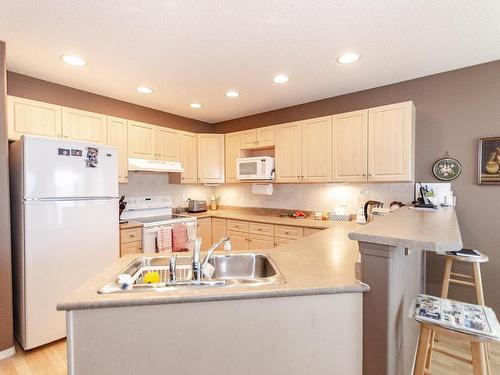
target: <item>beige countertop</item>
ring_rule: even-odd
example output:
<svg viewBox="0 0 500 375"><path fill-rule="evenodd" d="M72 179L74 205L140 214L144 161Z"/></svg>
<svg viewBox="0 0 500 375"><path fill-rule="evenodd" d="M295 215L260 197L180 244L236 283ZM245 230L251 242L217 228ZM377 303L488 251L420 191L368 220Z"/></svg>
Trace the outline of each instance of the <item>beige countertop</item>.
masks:
<svg viewBox="0 0 500 375"><path fill-rule="evenodd" d="M187 215L196 217L200 219L203 218L222 218L236 220L259 222L280 225L295 226L312 228L323 229L339 224L339 222L324 220L317 220L309 218L299 219L287 217L281 217L276 214L269 214L253 213L250 211L226 210L223 209L217 210L198 213L190 213Z"/></svg>
<svg viewBox="0 0 500 375"><path fill-rule="evenodd" d="M119 293L103 295L96 293L103 285L126 268L139 254L124 256L81 287L73 292L58 304L58 310L66 310L179 303L236 299L264 298L308 295L364 292L369 290L368 286L355 279L355 263L359 261L359 255L357 243L348 239L348 234L357 227L356 222L328 222L331 226L325 230L274 249L262 250L262 252L269 253L286 280L285 284L261 286L236 286L201 288L191 287L162 292L143 292ZM231 214L231 218L254 221L258 220L253 215L241 216ZM295 219L282 218L285 222L278 219L278 225ZM296 220L302 222L308 219ZM217 253L223 253L222 249Z"/></svg>
<svg viewBox="0 0 500 375"><path fill-rule="evenodd" d="M414 249L418 249L442 253L446 251L453 251L462 249L463 246L459 226L454 208L441 208L433 211L412 209L408 207L404 207L386 216L377 218L372 222L367 225L358 228L349 234L350 239L359 241Z"/></svg>

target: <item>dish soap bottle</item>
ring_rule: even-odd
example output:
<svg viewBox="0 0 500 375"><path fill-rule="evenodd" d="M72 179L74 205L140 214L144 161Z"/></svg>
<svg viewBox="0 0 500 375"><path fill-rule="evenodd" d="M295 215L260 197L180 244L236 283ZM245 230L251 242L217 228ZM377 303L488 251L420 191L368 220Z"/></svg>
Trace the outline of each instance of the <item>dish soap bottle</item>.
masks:
<svg viewBox="0 0 500 375"><path fill-rule="evenodd" d="M215 196L216 195L211 195L210 205L210 209L212 210L216 210L218 209L217 200Z"/></svg>

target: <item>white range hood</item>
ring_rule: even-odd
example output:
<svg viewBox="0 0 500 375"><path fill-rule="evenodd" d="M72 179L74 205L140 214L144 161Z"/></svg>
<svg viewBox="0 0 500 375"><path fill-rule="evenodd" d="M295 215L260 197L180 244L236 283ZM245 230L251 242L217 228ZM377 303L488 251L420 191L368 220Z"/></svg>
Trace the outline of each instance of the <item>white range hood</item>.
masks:
<svg viewBox="0 0 500 375"><path fill-rule="evenodd" d="M159 172L163 172L167 173L171 172L178 173L184 172L180 162L165 161L157 160L152 160L133 158L128 158L128 167L130 171L138 171Z"/></svg>

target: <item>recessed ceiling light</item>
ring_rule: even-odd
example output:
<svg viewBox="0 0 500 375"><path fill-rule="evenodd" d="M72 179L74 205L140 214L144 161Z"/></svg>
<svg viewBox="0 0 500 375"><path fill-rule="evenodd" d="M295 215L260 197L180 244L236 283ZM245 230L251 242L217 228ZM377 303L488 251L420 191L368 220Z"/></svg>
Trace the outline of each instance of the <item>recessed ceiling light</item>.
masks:
<svg viewBox="0 0 500 375"><path fill-rule="evenodd" d="M273 82L280 84L281 84L285 83L289 81L289 77L283 74L278 74L280 75L276 75L273 79Z"/></svg>
<svg viewBox="0 0 500 375"><path fill-rule="evenodd" d="M225 92L225 96L232 98L238 97L240 95L239 92L232 90Z"/></svg>
<svg viewBox="0 0 500 375"><path fill-rule="evenodd" d="M72 55L62 55L61 57L62 61L68 64L76 66L84 66L87 64L85 60L82 58L78 56Z"/></svg>
<svg viewBox="0 0 500 375"><path fill-rule="evenodd" d="M144 86L140 86L136 88L137 91L144 94L150 94L154 91L152 89Z"/></svg>
<svg viewBox="0 0 500 375"><path fill-rule="evenodd" d="M191 102L190 107L194 109L198 109L202 108L202 105L199 103L192 103Z"/></svg>
<svg viewBox="0 0 500 375"><path fill-rule="evenodd" d="M346 53L342 55L337 59L338 63L343 64L349 64L359 60L360 56L358 54L354 53Z"/></svg>

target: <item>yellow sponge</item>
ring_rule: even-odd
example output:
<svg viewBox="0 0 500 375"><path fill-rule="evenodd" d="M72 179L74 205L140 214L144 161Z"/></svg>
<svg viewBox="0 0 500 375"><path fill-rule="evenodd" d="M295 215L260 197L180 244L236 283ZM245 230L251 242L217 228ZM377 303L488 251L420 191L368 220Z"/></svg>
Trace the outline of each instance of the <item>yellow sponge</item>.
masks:
<svg viewBox="0 0 500 375"><path fill-rule="evenodd" d="M154 271L155 272L149 271L144 275L143 281L144 279L144 283L159 283L160 281L160 276L158 272Z"/></svg>

